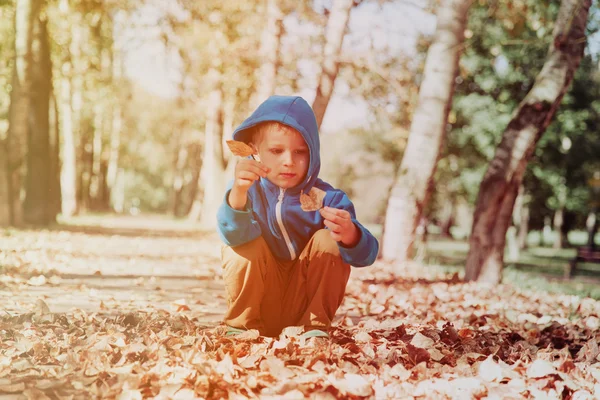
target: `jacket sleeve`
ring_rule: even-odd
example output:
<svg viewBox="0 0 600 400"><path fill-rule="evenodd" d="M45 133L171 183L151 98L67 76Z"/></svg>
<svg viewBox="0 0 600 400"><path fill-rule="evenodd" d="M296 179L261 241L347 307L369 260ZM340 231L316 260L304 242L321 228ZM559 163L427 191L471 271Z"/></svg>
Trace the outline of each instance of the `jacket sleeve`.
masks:
<svg viewBox="0 0 600 400"><path fill-rule="evenodd" d="M336 192L327 206L348 211L351 215L352 221L360 231L360 238L357 244L353 248L346 247L338 242L338 246L343 260L347 263L355 267L363 267L372 265L375 261L379 251L379 244L377 240L368 229L358 222L353 204L345 193L341 191Z"/></svg>
<svg viewBox="0 0 600 400"><path fill-rule="evenodd" d="M222 203L217 213L217 227L219 235L224 243L229 246L233 247L244 244L253 240L261 235L261 229L259 223L254 219L253 214L251 201L249 196L244 210L237 210L232 208L228 202L228 197L231 190L232 183L230 183L226 192Z"/></svg>

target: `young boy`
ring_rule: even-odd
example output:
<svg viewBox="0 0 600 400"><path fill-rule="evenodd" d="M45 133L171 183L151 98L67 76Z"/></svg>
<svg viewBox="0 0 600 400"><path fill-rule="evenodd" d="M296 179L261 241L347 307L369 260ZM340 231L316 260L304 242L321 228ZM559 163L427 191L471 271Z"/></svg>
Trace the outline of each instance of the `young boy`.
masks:
<svg viewBox="0 0 600 400"><path fill-rule="evenodd" d="M222 251L223 274L228 297L228 308L224 320L228 327L228 335L250 329L257 329L263 336L277 336L286 326L304 326L306 336L326 336L336 311L341 304L350 272L350 265L361 267L370 265L375 261L379 246L373 235L357 221L353 205L344 192L336 189L318 178L320 167L320 146L318 129L313 111L303 98L292 96L271 96L233 132L233 139L249 143L260 161L250 158L240 160L236 167L234 179L217 214L219 234L226 245ZM323 207L315 211L305 211L301 208L300 195L309 193L313 187L324 192Z"/></svg>

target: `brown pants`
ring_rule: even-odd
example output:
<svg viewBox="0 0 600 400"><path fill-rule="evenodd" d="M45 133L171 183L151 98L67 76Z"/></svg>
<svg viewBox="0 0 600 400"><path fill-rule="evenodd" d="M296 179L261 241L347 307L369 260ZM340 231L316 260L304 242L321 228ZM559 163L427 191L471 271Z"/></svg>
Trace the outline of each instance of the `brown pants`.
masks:
<svg viewBox="0 0 600 400"><path fill-rule="evenodd" d="M264 239L260 237L248 243L234 247L223 246L222 255L223 274L228 298L228 309L223 322L232 327L248 329L257 329L263 336L277 336L286 326L303 326L307 328L325 329L330 327L333 318L343 299L350 272L349 264L344 263L339 253L338 245L331 237L329 231L324 229L316 232L297 259L293 261L276 260Z"/></svg>

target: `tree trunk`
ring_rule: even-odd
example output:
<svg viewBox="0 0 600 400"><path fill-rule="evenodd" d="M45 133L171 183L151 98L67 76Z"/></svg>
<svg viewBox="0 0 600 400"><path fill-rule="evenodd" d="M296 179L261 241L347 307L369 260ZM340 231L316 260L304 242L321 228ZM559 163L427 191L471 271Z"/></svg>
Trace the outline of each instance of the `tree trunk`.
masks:
<svg viewBox="0 0 600 400"><path fill-rule="evenodd" d="M587 247L591 248L595 248L595 236L598 229L598 221L595 210L592 210L588 215L586 219L586 229L588 236L587 243Z"/></svg>
<svg viewBox="0 0 600 400"><path fill-rule="evenodd" d="M561 204L560 208L555 211L553 222L553 229L555 234L554 238L553 247L555 249L562 249L566 247L568 243L568 227L566 230L565 217L565 207Z"/></svg>
<svg viewBox="0 0 600 400"><path fill-rule="evenodd" d="M23 224L23 207L21 197L26 161L27 146L30 112L32 97L33 41L34 23L39 20L39 14L44 0L16 0L15 53L16 57L12 82L11 101L9 117L9 129L7 139L7 167L9 176L8 193L8 198L10 213L10 223L17 226Z"/></svg>
<svg viewBox="0 0 600 400"><path fill-rule="evenodd" d="M225 167L224 163L222 142L223 126L223 94L219 82L217 87L210 93L209 102L210 106L206 124L203 158L203 162L200 177L200 183L201 189L198 190L198 194L188 217L193 220L200 220L200 224L203 228L210 229L216 227L216 213L222 201L223 194L225 189L224 180L224 175Z"/></svg>
<svg viewBox="0 0 600 400"><path fill-rule="evenodd" d="M184 179L185 169L188 159L188 147L187 143L180 141L184 133L180 132L180 139L173 162L173 182L171 190L170 210L173 216L178 217L180 214L182 199L182 195L184 184Z"/></svg>
<svg viewBox="0 0 600 400"><path fill-rule="evenodd" d="M446 238L452 238L451 230L454 225L455 215L455 201L452 199L450 199L444 204L442 212L441 231L441 235Z"/></svg>
<svg viewBox="0 0 600 400"><path fill-rule="evenodd" d="M529 216L529 210L527 205L528 199L527 201L528 196L525 191L524 185L522 183L519 188L517 197L513 209L512 220L515 227L514 238L514 250L511 250L518 256L521 250L525 249L527 245L528 224Z"/></svg>
<svg viewBox="0 0 600 400"><path fill-rule="evenodd" d="M335 80L337 76L339 68L339 57L341 50L346 28L348 24L351 9L353 5L353 0L333 0L333 2L327 24L325 39L325 43L321 68L316 94L312 107L315 114L318 127L321 126L327 107L333 92Z"/></svg>
<svg viewBox="0 0 600 400"><path fill-rule="evenodd" d="M562 0L546 62L536 80L535 84L515 111L512 118L503 134L501 141L483 179L476 204L469 251L466 264L465 279L496 284L502 280L503 257L506 235L512 212L512 208L528 162L541 136L548 126L569 86L582 57L585 46L586 23L591 0Z"/></svg>
<svg viewBox="0 0 600 400"><path fill-rule="evenodd" d="M188 151L190 162L191 174L191 178L187 188L186 196L182 200L183 207L182 211L184 215L189 215L195 202L195 199L198 198L198 193L201 189L199 180L202 166L202 146L198 143L192 143L189 147Z"/></svg>
<svg viewBox="0 0 600 400"><path fill-rule="evenodd" d="M62 77L61 82L60 104L62 123L62 152L62 161L60 178L61 182L61 193L62 201L61 203L62 215L68 217L72 216L76 213L77 207L76 193L77 189L76 158L76 149L74 132L71 85L71 73L72 69L68 63L66 67L62 69L66 71L66 75Z"/></svg>
<svg viewBox="0 0 600 400"><path fill-rule="evenodd" d="M549 216L545 216L544 219L544 226L541 232L540 237L540 247L544 247L548 246L549 242L549 237L551 236L552 232L551 223L551 219Z"/></svg>
<svg viewBox="0 0 600 400"><path fill-rule="evenodd" d="M528 205L524 205L521 213L518 234L518 246L520 250L525 250L528 246L527 240L529 231L529 223L530 211Z"/></svg>
<svg viewBox="0 0 600 400"><path fill-rule="evenodd" d="M106 175L106 181L110 206L114 211L113 191L116 185L120 154L120 147L122 124L122 112L120 104L113 104L112 114L110 144L110 150Z"/></svg>
<svg viewBox="0 0 600 400"><path fill-rule="evenodd" d="M26 222L37 225L46 225L55 220L56 215L51 212L52 204L51 194L52 166L52 161L50 141L50 96L52 89L52 69L46 19L42 20L38 17L34 24L33 66L32 73L32 95L29 115L26 187L26 195L23 207L24 211L24 218Z"/></svg>
<svg viewBox="0 0 600 400"><path fill-rule="evenodd" d="M61 213L61 200L60 163L60 118L59 107L57 103L57 99L53 88L51 95L50 133L50 154L51 158L50 173L50 185L51 213L52 219L55 219L57 215Z"/></svg>
<svg viewBox="0 0 600 400"><path fill-rule="evenodd" d="M5 132L0 132L0 227L10 225L11 219L8 192L9 194L8 167L6 145Z"/></svg>
<svg viewBox="0 0 600 400"><path fill-rule="evenodd" d="M108 165L106 173L106 180L108 191L109 202L112 209L116 211L114 191L116 187L119 164L123 115L123 111L120 103L117 100L112 106L111 112L110 143L110 152L108 160ZM116 89L122 82L122 60L120 50L115 48L113 44L112 55L112 79L113 88Z"/></svg>
<svg viewBox="0 0 600 400"><path fill-rule="evenodd" d="M94 113L93 132L91 161L92 167L90 181L90 187L89 192L90 194L91 208L95 210L99 210L100 201L101 185L102 178L101 173L101 167L103 150L104 146L103 144L105 112L105 106L100 99L96 104L94 108Z"/></svg>
<svg viewBox="0 0 600 400"><path fill-rule="evenodd" d="M91 35L91 39L94 44L95 50L97 57L92 58L96 68L93 91L97 93L94 99L93 116L92 163L92 168L90 180L90 194L91 208L96 211L106 211L107 201L104 197L106 190L106 165L109 153L106 143L108 120L107 116L108 106L105 93L106 94L108 78L111 74L111 66L110 53L107 53L103 31L106 24L104 15L102 15L95 24L90 27Z"/></svg>
<svg viewBox="0 0 600 400"><path fill-rule="evenodd" d="M281 41L283 30L283 15L278 5L279 0L267 0L267 21L261 42L261 54L264 61L259 71L259 86L255 98L256 107L275 92L277 71L279 63L279 56Z"/></svg>
<svg viewBox="0 0 600 400"><path fill-rule="evenodd" d="M78 194L77 204L78 202L78 213L85 213L90 210L91 202L90 190L93 165L93 127L92 118L88 113L84 113L82 109L82 113L79 125L79 157L78 161L79 165L79 180L77 190Z"/></svg>
<svg viewBox="0 0 600 400"><path fill-rule="evenodd" d="M388 203L385 222L385 235L383 239L383 258L388 261L395 260L402 263L411 257L416 228L432 191L433 179L437 163L446 134L448 114L451 106L455 80L458 70L458 63L464 39L464 32L471 0L445 0L439 10L436 31L433 42L428 51L423 80L420 90L418 104L413 117L408 142Z"/></svg>

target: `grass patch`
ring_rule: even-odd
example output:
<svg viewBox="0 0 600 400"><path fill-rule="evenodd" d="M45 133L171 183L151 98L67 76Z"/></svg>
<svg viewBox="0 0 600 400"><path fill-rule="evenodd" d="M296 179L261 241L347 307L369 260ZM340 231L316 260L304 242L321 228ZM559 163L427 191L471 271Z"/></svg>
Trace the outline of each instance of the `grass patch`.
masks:
<svg viewBox="0 0 600 400"><path fill-rule="evenodd" d="M503 281L523 289L532 289L550 292L594 298L600 300L600 264L586 263L578 263L575 276L570 280L563 280L564 267L576 256L576 248L556 249L549 247L539 247L531 243L532 247L521 251L519 258L514 261L505 261L505 267L503 273ZM420 261L431 267L435 267L436 271L450 273L463 272L470 244L465 240L454 240L437 237L430 237L427 246L427 250ZM572 235L581 241L584 237L581 232Z"/></svg>

